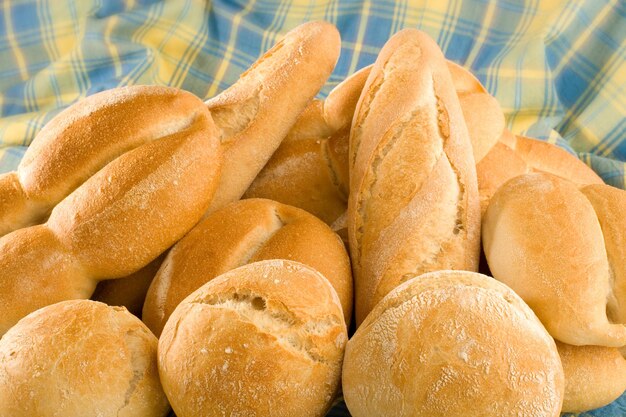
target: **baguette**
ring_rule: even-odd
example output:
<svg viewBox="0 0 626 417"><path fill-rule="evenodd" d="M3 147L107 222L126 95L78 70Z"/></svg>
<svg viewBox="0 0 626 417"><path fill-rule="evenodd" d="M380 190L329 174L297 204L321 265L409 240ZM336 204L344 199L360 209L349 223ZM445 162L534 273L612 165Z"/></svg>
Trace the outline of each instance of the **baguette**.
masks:
<svg viewBox="0 0 626 417"><path fill-rule="evenodd" d="M238 82L217 96L205 102L219 128L224 155L224 163L217 192L211 203L210 212L240 198L280 144L300 114L319 91L334 68L340 52L340 37L336 28L327 22L309 22L301 25L291 31L287 35L241 76Z"/></svg>
<svg viewBox="0 0 626 417"><path fill-rule="evenodd" d="M276 152L245 193L244 198L267 198L304 209L332 225L347 208L347 198L349 185L347 160L349 131L357 102L372 66L367 66L350 76L331 91L325 101L315 100L300 117ZM504 118L498 103L470 72L451 61L447 62L468 128L475 160L480 161L499 139L504 127Z"/></svg>
<svg viewBox="0 0 626 417"><path fill-rule="evenodd" d="M505 183L493 196L483 219L483 244L486 257L493 276L511 287L528 303L554 338L567 344L618 347L626 345L626 278L624 264L624 248L626 244L626 229L622 215L626 202L626 192L606 185L590 185L580 190L572 183L550 174L538 173L519 176Z"/></svg>
<svg viewBox="0 0 626 417"><path fill-rule="evenodd" d="M155 334L160 335L164 325L178 304L187 296L210 280L230 270L252 262L271 259L289 259L311 266L327 278L335 289L341 302L346 323L350 322L352 311L352 281L349 258L342 242L323 222L302 210L265 199L248 199L233 203L211 214L174 246L167 256L149 289L143 311L143 320Z"/></svg>
<svg viewBox="0 0 626 417"><path fill-rule="evenodd" d="M126 276L145 266L179 239L196 224L206 210L217 187L221 158L218 138L210 114L201 101L190 94L175 91L196 104L196 117L182 129L157 140L146 143L119 156L87 180L54 208L45 224L19 229L0 238L0 334L4 333L21 318L39 308L64 300L90 297L98 281ZM101 94L116 95L115 90ZM103 121L99 126L106 127L108 123ZM167 104L160 111L167 111ZM160 91L164 87L152 87Z"/></svg>
<svg viewBox="0 0 626 417"><path fill-rule="evenodd" d="M348 208L348 231L356 294L356 319L358 324L387 293L410 277L434 270L445 269L478 270L480 215L474 162L470 142L453 84L442 53L432 39L418 30L406 29L393 36L382 49L370 74L356 109L350 137L350 192Z"/></svg>

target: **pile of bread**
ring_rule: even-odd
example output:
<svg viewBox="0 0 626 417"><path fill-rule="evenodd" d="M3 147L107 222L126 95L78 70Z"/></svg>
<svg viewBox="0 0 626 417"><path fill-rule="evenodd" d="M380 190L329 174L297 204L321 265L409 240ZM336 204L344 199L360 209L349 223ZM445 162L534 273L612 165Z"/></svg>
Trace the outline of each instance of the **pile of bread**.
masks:
<svg viewBox="0 0 626 417"><path fill-rule="evenodd" d="M223 93L205 102L185 91L157 86L124 87L92 95L60 113L38 134L16 172L0 176L0 388L0 417L77 416L166 416L172 408L178 417L217 416L324 416L341 393L352 416L558 416L561 411L583 411L610 403L626 389L626 361L618 349L626 344L626 192L607 185L578 159L553 145L509 133L499 104L468 71L446 60L435 42L419 30L406 29L391 37L374 63L337 85L324 101L313 99L332 72L340 51L340 37L333 25L313 21L291 31Z"/></svg>

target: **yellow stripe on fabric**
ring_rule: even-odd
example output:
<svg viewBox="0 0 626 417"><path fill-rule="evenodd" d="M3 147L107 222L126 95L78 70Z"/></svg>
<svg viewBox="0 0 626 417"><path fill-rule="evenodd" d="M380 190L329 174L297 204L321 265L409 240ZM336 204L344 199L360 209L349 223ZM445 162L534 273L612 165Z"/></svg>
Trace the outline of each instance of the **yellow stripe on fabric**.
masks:
<svg viewBox="0 0 626 417"><path fill-rule="evenodd" d="M481 29L478 35L474 41L474 44L466 60L465 65L467 67L472 67L477 57L480 50L486 40L489 29L492 25L492 21L495 14L496 2L489 2L487 9L485 13L485 17L481 24Z"/></svg>
<svg viewBox="0 0 626 417"><path fill-rule="evenodd" d="M568 51L561 59L557 66L553 69L553 73L557 74L561 72L563 66L569 64L571 59L577 52L581 50L581 46L591 35L594 29L598 27L598 23L605 19L610 11L613 10L618 0L611 0L603 9L577 38ZM617 53L612 56L618 55Z"/></svg>
<svg viewBox="0 0 626 417"><path fill-rule="evenodd" d="M365 0L363 3L362 12L360 18L359 28L358 29L356 42L351 60L348 71L348 75L354 73L358 64L358 59L361 53L364 38L370 11L371 5L370 0Z"/></svg>
<svg viewBox="0 0 626 417"><path fill-rule="evenodd" d="M122 65L118 49L111 37L113 30L117 24L119 19L118 16L115 15L108 18L108 20L104 29L103 37L105 45L108 50L114 65L114 73L116 78L121 77L122 73Z"/></svg>
<svg viewBox="0 0 626 417"><path fill-rule="evenodd" d="M16 41L16 39L11 18L11 0L3 0L3 12L5 19L6 34L6 38L15 56L19 71L21 79L26 81L29 77L29 75L26 63L23 54Z"/></svg>
<svg viewBox="0 0 626 417"><path fill-rule="evenodd" d="M217 92L220 84L224 77L233 54L236 43L237 34L237 30L244 16L251 12L257 0L251 0L241 12L237 13L233 16L231 30L229 38L228 45L223 58L219 66L212 84L207 94L207 98L213 97Z"/></svg>

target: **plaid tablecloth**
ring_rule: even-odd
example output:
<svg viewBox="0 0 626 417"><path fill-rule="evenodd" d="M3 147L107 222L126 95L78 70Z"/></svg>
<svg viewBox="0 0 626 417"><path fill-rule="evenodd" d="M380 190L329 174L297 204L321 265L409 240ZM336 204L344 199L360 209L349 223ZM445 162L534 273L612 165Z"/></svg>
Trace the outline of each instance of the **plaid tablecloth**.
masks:
<svg viewBox="0 0 626 417"><path fill-rule="evenodd" d="M268 49L282 33L305 21L324 19L337 25L343 38L341 58L321 96L348 75L374 61L381 46L395 32L406 27L417 27L429 33L441 46L446 56L470 69L498 99L507 116L508 127L514 132L549 140L575 153L608 183L624 189L626 158L626 0L501 0L410 0L399 1L375 0L218 0L214 1L98 0L1 0L0 5L0 172L12 171L39 130L62 109L84 96L117 86L131 84L164 84L182 88L208 98L229 86L264 51ZM587 415L604 416L626 416L626 395L610 406ZM332 415L342 416L348 413L340 410Z"/></svg>

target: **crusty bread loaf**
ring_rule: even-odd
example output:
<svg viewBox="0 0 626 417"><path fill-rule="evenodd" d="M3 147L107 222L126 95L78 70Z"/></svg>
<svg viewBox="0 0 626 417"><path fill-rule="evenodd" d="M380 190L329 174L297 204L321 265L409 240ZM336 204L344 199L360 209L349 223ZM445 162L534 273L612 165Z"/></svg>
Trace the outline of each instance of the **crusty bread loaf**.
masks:
<svg viewBox="0 0 626 417"><path fill-rule="evenodd" d="M244 195L245 198L255 197L267 198L304 209L316 215L330 225L347 209L348 182L348 143L349 131L357 102L372 66L367 66L350 76L331 91L325 101L315 100L302 114L278 149ZM498 103L469 71L452 62L447 62L468 128L475 160L479 161L498 140L504 127L504 118Z"/></svg>
<svg viewBox="0 0 626 417"><path fill-rule="evenodd" d="M38 308L64 300L90 297L98 280L122 277L132 273L145 266L179 239L196 224L206 210L216 189L221 159L219 143L211 117L201 100L196 99L197 115L188 125L155 141L151 141L123 154L108 164L80 186L54 208L45 224L17 230L0 238L0 335L5 332L22 317Z"/></svg>
<svg viewBox="0 0 626 417"><path fill-rule="evenodd" d="M165 256L161 255L147 265L136 272L122 278L100 281L96 286L95 290L90 298L93 300L101 302L111 306L122 306L137 317L141 317L144 301L150 285L163 261Z"/></svg>
<svg viewBox="0 0 626 417"><path fill-rule="evenodd" d="M554 341L527 305L509 288L487 276L465 271L438 271L416 277L397 287L377 304L347 344L343 368L343 395L352 417L393 416L397 417L502 416L559 416L563 395L563 372Z"/></svg>
<svg viewBox="0 0 626 417"><path fill-rule="evenodd" d="M539 172L547 172L578 184L603 184L602 179L589 167L583 162L563 149L548 142L517 135L514 148L517 154L528 164L532 171Z"/></svg>
<svg viewBox="0 0 626 417"><path fill-rule="evenodd" d="M42 129L28 149L16 172L0 175L0 236L23 227L43 223L54 206L95 173L118 156L141 145L187 129L199 118L207 118L206 110L198 105L198 99L190 93L171 88L151 86L134 86L119 88L92 95L62 111Z"/></svg>
<svg viewBox="0 0 626 417"><path fill-rule="evenodd" d="M249 263L270 259L287 259L297 261L310 266L326 277L337 291L345 316L345 321L349 324L352 311L352 281L349 258L342 242L326 224L303 210L265 199L247 199L233 203L211 214L171 249L148 291L143 312L143 320L155 334L160 335L164 325L178 304L187 296L210 280L230 270Z"/></svg>
<svg viewBox="0 0 626 417"><path fill-rule="evenodd" d="M273 260L249 264L231 271L212 280L190 295L178 306L168 321L159 340L158 355L159 371L165 392L178 417L239 415L284 417L301 416L323 416L330 407L339 386L341 367L347 335L340 303L335 291L322 275L305 265L293 261Z"/></svg>
<svg viewBox="0 0 626 417"><path fill-rule="evenodd" d="M574 346L556 342L564 372L565 380L565 386L562 412L578 413L602 407L614 401L626 390L626 361L622 356L617 348L594 346Z"/></svg>
<svg viewBox="0 0 626 417"><path fill-rule="evenodd" d="M266 198L301 208L317 216L328 224L332 224L346 209L349 184L347 156L349 131L355 107L368 74L370 67L366 67L349 77L333 89L326 100L314 100L301 115L275 153L245 193L244 198Z"/></svg>
<svg viewBox="0 0 626 417"><path fill-rule="evenodd" d="M393 288L410 277L433 270L446 269L474 270L478 269L480 217L475 168L468 134L446 62L435 42L422 32L406 29L393 36L382 49L368 78L355 113L350 138L350 192L348 210L348 229L356 292L356 319L359 324L376 303Z"/></svg>
<svg viewBox="0 0 626 417"><path fill-rule="evenodd" d="M345 129L329 136L323 137L310 136L287 141L287 139L281 145L245 193L243 198L267 198L304 209L330 224L345 211L347 200L347 178L343 181L343 176L347 176L347 161L340 161L336 165L336 152L338 145L347 148L349 130ZM347 152L342 152L339 156L347 156ZM345 168L345 174L339 173Z"/></svg>
<svg viewBox="0 0 626 417"><path fill-rule="evenodd" d="M518 175L531 172L546 172L579 184L603 184L602 179L590 168L577 158L564 150L550 143L536 139L514 135L509 131L505 129L497 143L491 148L487 154L476 166L481 206L481 211L483 215L491 198L500 186L510 179Z"/></svg>
<svg viewBox="0 0 626 417"><path fill-rule="evenodd" d="M157 339L140 320L122 308L108 307L102 303L86 300L72 300L48 306L29 314L0 339L0 415L4 417L43 417L52 416L75 417L162 417L167 415L169 407L159 379L157 367Z"/></svg>
<svg viewBox="0 0 626 417"><path fill-rule="evenodd" d="M626 300L623 249L626 245L626 236L623 218L618 218L626 205L626 192L603 185L589 186L584 194L571 182L546 173L520 175L505 183L492 198L483 221L483 245L490 269L494 277L508 285L520 295L536 313L553 337L565 343L576 345L622 346L626 344ZM607 255L607 248L618 248L612 257ZM595 206L602 207L594 211Z"/></svg>
<svg viewBox="0 0 626 417"><path fill-rule="evenodd" d="M224 151L224 163L218 189L210 207L212 211L240 198L280 144L300 114L319 91L333 70L340 52L340 34L333 25L325 22L311 22L300 25L291 31L249 69L243 73L238 82L214 98L209 99L206 103L221 133L222 146Z"/></svg>

